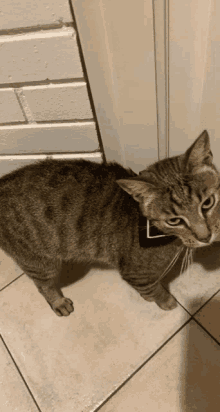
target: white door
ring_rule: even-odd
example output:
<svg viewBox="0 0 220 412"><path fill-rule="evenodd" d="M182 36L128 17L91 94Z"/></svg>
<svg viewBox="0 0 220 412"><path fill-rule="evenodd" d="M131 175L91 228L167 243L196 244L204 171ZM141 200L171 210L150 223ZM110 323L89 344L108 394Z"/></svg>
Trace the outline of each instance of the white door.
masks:
<svg viewBox="0 0 220 412"><path fill-rule="evenodd" d="M86 63L107 159L115 159L133 168L137 172L146 165L157 159L182 153L205 128L209 132L215 163L220 167L220 97L220 4L217 0L191 1L185 2L178 0L138 0L134 2L111 0L72 0Z"/></svg>
<svg viewBox="0 0 220 412"><path fill-rule="evenodd" d="M220 2L216 0L205 0L201 1L193 0L187 2L183 2L179 0L169 0L169 50L170 96L170 155L175 155L184 151L203 130L207 129L211 139L211 146L216 165L220 168L220 55Z"/></svg>

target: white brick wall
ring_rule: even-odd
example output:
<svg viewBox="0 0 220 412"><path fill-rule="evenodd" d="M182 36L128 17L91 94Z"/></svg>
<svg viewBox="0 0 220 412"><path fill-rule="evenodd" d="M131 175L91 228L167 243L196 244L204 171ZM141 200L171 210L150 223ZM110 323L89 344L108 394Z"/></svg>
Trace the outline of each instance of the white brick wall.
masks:
<svg viewBox="0 0 220 412"><path fill-rule="evenodd" d="M0 9L1 9L0 18L0 30L6 30L22 28L27 27L41 27L45 25L54 25L59 24L62 22L69 23L67 22L72 22L72 19L69 7L68 1L63 0L39 0L35 1L31 0L1 0L1 4Z"/></svg>
<svg viewBox="0 0 220 412"><path fill-rule="evenodd" d="M71 78L83 78L83 73L78 50L75 31L73 28L63 28L56 30L45 30L38 32L6 36L0 36L0 55L2 64L0 74L0 83L17 83L38 81L47 80L59 80Z"/></svg>
<svg viewBox="0 0 220 412"><path fill-rule="evenodd" d="M0 150L1 154L19 154L32 153L36 154L41 153L66 153L75 151L76 152L87 152L97 150L97 137L94 122L78 123L35 124L8 126L4 126L0 128ZM75 148L71 151L71 147Z"/></svg>
<svg viewBox="0 0 220 412"><path fill-rule="evenodd" d="M6 123L23 122L26 120L25 119L13 88L10 88L6 89L0 89L0 123Z"/></svg>
<svg viewBox="0 0 220 412"><path fill-rule="evenodd" d="M68 0L21 0L17 3L13 0L1 0L0 27L0 60L1 64L0 77L0 175L14 168L13 159L16 168L19 163L19 156L22 156L21 165L33 160L33 155L37 158L43 153L52 155L58 152L62 156L72 153L72 156L88 156L96 161L102 161L96 129L77 43L76 34L69 7ZM96 152L93 157L92 152Z"/></svg>
<svg viewBox="0 0 220 412"><path fill-rule="evenodd" d="M92 119L93 117L87 91L86 84L83 80L83 82L64 84L53 84L42 86L24 87L22 90L27 102L36 121L52 121L57 120L86 119Z"/></svg>

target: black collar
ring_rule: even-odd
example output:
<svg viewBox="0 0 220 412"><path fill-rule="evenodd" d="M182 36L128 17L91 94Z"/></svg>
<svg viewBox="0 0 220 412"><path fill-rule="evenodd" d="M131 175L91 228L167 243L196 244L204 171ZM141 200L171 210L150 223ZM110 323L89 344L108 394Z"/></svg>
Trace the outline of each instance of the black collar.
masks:
<svg viewBox="0 0 220 412"><path fill-rule="evenodd" d="M174 241L178 237L174 236L170 236L166 235L154 226L152 224L148 219L139 212L139 241L140 247L146 248L153 247L157 247L166 245Z"/></svg>

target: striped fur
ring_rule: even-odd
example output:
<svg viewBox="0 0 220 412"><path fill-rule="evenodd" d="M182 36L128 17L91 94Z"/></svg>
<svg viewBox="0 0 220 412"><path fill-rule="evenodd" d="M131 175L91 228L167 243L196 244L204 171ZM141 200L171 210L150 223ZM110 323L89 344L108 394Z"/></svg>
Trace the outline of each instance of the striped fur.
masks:
<svg viewBox="0 0 220 412"><path fill-rule="evenodd" d="M140 203L140 207L142 211L160 230L169 235L175 235L179 237L185 246L194 248L204 246L213 242L217 237L220 229L219 208L219 199L220 185L219 174L212 162L212 155L210 151L210 146L208 133L204 131L188 150L184 155L178 156L171 158L165 159L152 165L135 177L130 180L123 180L118 184ZM175 219L181 219L181 223L175 226L170 224ZM210 199L210 207L207 206Z"/></svg>
<svg viewBox="0 0 220 412"><path fill-rule="evenodd" d="M187 246L198 247L209 231L218 232L219 224L215 222L215 230L213 223L216 216L216 206L203 217L198 214L198 207L211 192L218 198L219 182L218 173L210 161L208 138L206 135L199 137L197 145L183 156L163 160L150 166L138 176L133 172L115 163L99 164L83 160L54 160L50 159L27 166L0 178L0 247L14 259L27 275L31 277L57 315L66 316L73 311L73 305L71 300L63 296L57 282L63 261L73 260L80 263L104 263L119 270L123 278L129 283L147 300L154 300L162 309L169 310L176 306L175 300L164 290L159 281L161 274L178 251L183 243ZM139 209L167 234L178 236L176 240L165 246L152 247L145 249L139 245ZM182 216L190 226L182 228L167 226L166 220ZM201 153L201 161L195 160L195 151Z"/></svg>

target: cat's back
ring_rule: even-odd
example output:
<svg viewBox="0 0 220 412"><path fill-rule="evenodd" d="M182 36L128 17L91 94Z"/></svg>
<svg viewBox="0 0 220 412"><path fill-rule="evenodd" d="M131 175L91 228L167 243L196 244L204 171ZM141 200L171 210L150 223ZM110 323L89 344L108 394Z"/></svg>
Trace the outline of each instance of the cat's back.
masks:
<svg viewBox="0 0 220 412"><path fill-rule="evenodd" d="M137 203L117 184L116 180L136 175L130 170L126 170L118 164L103 164L81 160L60 160L48 159L44 161L32 164L6 175L0 179L0 247L10 254L18 251L21 241L32 251L49 257L59 256L69 259L78 250L79 244L81 251L84 244L87 251L94 251L94 239L107 250L110 243L109 238L113 232L120 231L119 227L123 227L122 233L131 221L132 208L137 208ZM8 243L8 235L10 231L10 240Z"/></svg>
<svg viewBox="0 0 220 412"><path fill-rule="evenodd" d="M122 167L122 166L116 163L97 163L83 159L71 160L66 160L46 159L46 160L34 163L16 170L0 178L0 197L5 194L16 195L20 195L25 194L27 197L34 193L52 193L67 190L76 189L79 191L89 187L94 189L101 190L103 186L108 185L109 188L115 185L116 179L125 178L131 176L135 176L135 173Z"/></svg>

